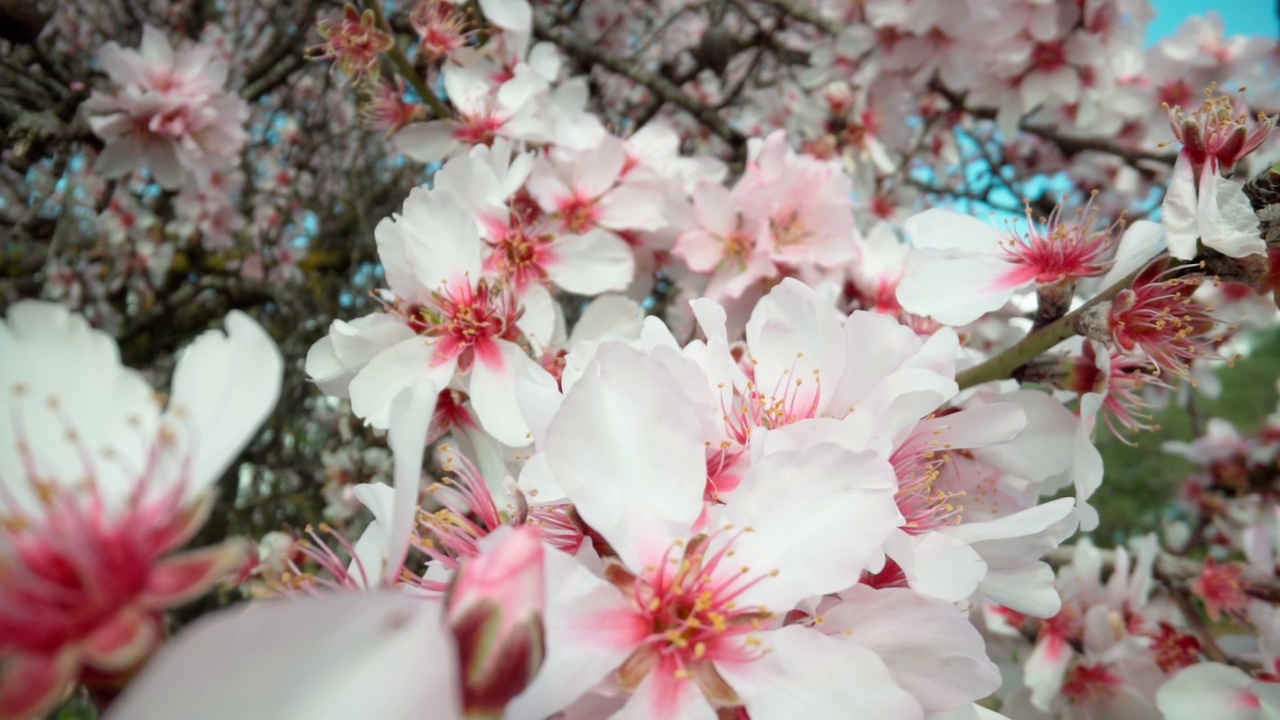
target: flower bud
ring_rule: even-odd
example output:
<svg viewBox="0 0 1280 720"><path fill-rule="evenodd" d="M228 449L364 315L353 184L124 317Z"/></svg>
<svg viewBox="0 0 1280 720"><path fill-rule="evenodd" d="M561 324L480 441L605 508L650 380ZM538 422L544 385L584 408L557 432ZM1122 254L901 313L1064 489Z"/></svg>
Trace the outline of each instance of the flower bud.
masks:
<svg viewBox="0 0 1280 720"><path fill-rule="evenodd" d="M528 686L540 668L545 654L542 614L546 598L544 583L544 551L537 531L531 525L493 533L482 543L480 554L461 564L446 601L448 622L456 638L462 675L464 704L468 718L501 717L508 703Z"/></svg>

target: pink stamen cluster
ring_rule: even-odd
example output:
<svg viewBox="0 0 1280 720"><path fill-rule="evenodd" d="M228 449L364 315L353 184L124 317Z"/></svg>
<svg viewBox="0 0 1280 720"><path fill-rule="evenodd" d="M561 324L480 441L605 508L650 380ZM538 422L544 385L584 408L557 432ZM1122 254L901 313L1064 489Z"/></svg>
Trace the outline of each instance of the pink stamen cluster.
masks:
<svg viewBox="0 0 1280 720"><path fill-rule="evenodd" d="M649 566L637 577L613 564L607 574L615 585L631 593L640 614L642 643L617 672L621 687L634 689L650 671L669 672L679 679L692 680L708 698L721 705L736 704L736 694L714 669L714 661L742 662L767 652L753 633L775 617L761 606L739 606L736 601L748 589L776 572L754 575L750 568L731 569L733 539L752 529L724 529L729 534L714 552L707 553L720 534L698 535L686 543L678 541L669 547L659 563Z"/></svg>
<svg viewBox="0 0 1280 720"><path fill-rule="evenodd" d="M501 352L496 341L501 339L514 340L519 332L516 323L520 313L516 298L503 284L484 278L473 285L468 278L463 278L432 294L427 305L392 309L404 316L409 326L420 334L435 339L435 363L457 358L461 371L469 369L477 357L487 362L501 363Z"/></svg>
<svg viewBox="0 0 1280 720"><path fill-rule="evenodd" d="M1109 318L1112 335L1118 346L1129 352L1140 350L1156 365L1156 374L1168 372L1178 377L1186 377L1191 362L1210 353L1218 338L1213 332L1216 322L1211 315L1212 309L1194 300L1193 295L1200 286L1201 280L1195 277L1175 277L1162 280L1159 274L1145 272L1135 282L1132 288L1123 289L1111 303Z"/></svg>
<svg viewBox="0 0 1280 720"><path fill-rule="evenodd" d="M1037 284L1048 285L1071 279L1101 275L1110 267L1108 258L1118 236L1119 223L1096 230L1096 216L1092 209L1092 197L1089 203L1070 220L1062 218L1062 205L1057 205L1048 217L1042 217L1038 223L1033 220L1031 206L1026 204L1027 231L1025 235L1013 232L1003 246L1007 259L1018 266L1006 280L1012 284L1019 284L1033 279Z"/></svg>
<svg viewBox="0 0 1280 720"><path fill-rule="evenodd" d="M398 75L393 83L385 79L366 85L366 94L360 106L360 116L365 125L372 129L384 131L388 136L398 131L410 123L422 119L422 106L406 101L406 90L403 78Z"/></svg>
<svg viewBox="0 0 1280 720"><path fill-rule="evenodd" d="M890 459L899 480L899 489L895 498L899 509L906 521L902 529L909 534L919 534L961 522L964 508L957 502L964 494L935 489L943 465L949 458L946 448L934 437L940 433L940 428L935 428L930 435L913 435L895 449Z"/></svg>

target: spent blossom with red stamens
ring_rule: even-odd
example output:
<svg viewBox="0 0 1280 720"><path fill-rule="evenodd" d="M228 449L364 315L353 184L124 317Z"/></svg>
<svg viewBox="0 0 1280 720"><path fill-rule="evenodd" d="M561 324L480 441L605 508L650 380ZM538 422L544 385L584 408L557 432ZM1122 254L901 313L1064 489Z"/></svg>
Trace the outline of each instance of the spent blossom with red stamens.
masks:
<svg viewBox="0 0 1280 720"><path fill-rule="evenodd" d="M376 15L371 8L361 13L354 5L346 5L340 18L324 18L317 23L317 31L325 41L308 49L308 55L313 59L325 59L335 61L334 67L345 77L358 82L367 75L373 78L378 78L378 62L380 54L392 48L395 42L393 36L376 28Z"/></svg>
<svg viewBox="0 0 1280 720"><path fill-rule="evenodd" d="M1168 277L1173 269L1163 270L1163 263L1155 263L1142 272L1131 287L1121 291L1111 303L1108 317L1113 338L1119 347L1129 352L1140 350L1156 365L1156 373L1167 372L1179 377L1187 377L1191 361L1208 356L1221 335L1213 332L1217 324L1211 315L1212 309L1196 301L1193 296L1200 286L1203 278L1195 276Z"/></svg>
<svg viewBox="0 0 1280 720"><path fill-rule="evenodd" d="M462 7L451 0L419 0L410 11L409 22L420 37L420 48L426 57L433 60L438 60L446 57L466 46L469 40L467 31L468 19Z"/></svg>
<svg viewBox="0 0 1280 720"><path fill-rule="evenodd" d="M1260 112L1256 118L1251 118L1248 111L1226 94L1215 95L1216 85L1207 89L1205 102L1194 111L1188 112L1181 107L1166 107L1174 134L1192 163L1192 168L1197 179L1207 164L1223 175L1229 175L1239 160L1257 149L1267 138L1273 129L1279 116L1269 116Z"/></svg>
<svg viewBox="0 0 1280 720"><path fill-rule="evenodd" d="M1216 621L1224 614L1240 615L1247 609L1248 601L1241 582L1243 567L1237 563L1219 563L1208 557L1205 562L1202 572L1191 588L1192 592L1202 599L1210 619Z"/></svg>

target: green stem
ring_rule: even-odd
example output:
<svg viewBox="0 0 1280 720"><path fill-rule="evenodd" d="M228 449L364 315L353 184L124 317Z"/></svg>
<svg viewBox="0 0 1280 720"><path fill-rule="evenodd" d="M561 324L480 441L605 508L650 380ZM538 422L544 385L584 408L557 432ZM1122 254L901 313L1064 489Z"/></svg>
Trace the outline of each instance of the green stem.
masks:
<svg viewBox="0 0 1280 720"><path fill-rule="evenodd" d="M1076 321L1086 310L1102 302L1110 300L1123 290L1130 287L1143 268L1139 268L1099 293L1077 309L1052 322L1030 332L1018 342L986 361L957 374L956 381L961 389L1011 377L1014 371L1059 343L1077 334Z"/></svg>
<svg viewBox="0 0 1280 720"><path fill-rule="evenodd" d="M427 86L423 80L416 72L411 62L400 46L394 32L382 11L379 0L369 0L365 5L373 11L378 26L393 38L393 45L387 53L401 75L406 78L415 91L439 118L453 118L453 113Z"/></svg>

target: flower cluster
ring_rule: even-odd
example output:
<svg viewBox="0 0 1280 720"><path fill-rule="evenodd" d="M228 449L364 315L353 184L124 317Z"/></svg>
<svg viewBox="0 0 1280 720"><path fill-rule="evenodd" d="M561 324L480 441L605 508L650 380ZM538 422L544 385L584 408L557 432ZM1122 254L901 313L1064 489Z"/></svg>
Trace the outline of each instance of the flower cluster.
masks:
<svg viewBox="0 0 1280 720"><path fill-rule="evenodd" d="M176 49L161 29L146 27L138 51L107 43L97 57L110 82L85 104L102 148L88 207L111 264L47 262L45 292L89 312L34 300L9 305L0 337L0 720L41 715L82 684L112 719L209 718L836 718L960 720L1043 718L1271 717L1280 705L1277 470L1280 417L1247 438L1216 418L1194 442L1165 446L1202 466L1182 496L1182 523L1109 551L1073 534L1097 530L1104 471L1098 424L1131 443L1160 404L1210 382L1246 329L1275 324L1272 206L1231 175L1266 151L1275 118L1250 116L1241 100L1211 94L1197 111L1188 84L1268 75L1275 43L1228 42L1209 20L1145 48L1146 0L870 0L818 3L576 3L571 10L516 0L420 0L322 17L310 51L355 87L301 77L281 104L269 84L292 59L245 67L216 28ZM257 537L188 550L210 511L215 482L242 493L258 480L236 461L276 403L287 367L311 383L311 433L268 430L286 452L314 450L320 462L264 481L317 486L316 516ZM288 364L264 329L239 310L180 352L166 402L90 321L134 340L186 303L223 313L258 301L263 323L304 342ZM166 642L166 613L229 580L251 601L202 618ZM338 298L283 331L301 295ZM374 133L307 144L326 123L355 133L357 119ZM91 308L113 296L133 310L125 326ZM335 188L359 183L380 189L355 205ZM46 195L75 205L56 179ZM207 272L188 296L172 289Z"/></svg>

